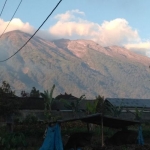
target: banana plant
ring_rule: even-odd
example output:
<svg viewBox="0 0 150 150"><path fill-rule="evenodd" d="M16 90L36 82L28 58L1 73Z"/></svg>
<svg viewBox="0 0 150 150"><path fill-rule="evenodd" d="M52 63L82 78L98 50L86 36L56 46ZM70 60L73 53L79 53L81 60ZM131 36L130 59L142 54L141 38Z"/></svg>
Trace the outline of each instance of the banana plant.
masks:
<svg viewBox="0 0 150 150"><path fill-rule="evenodd" d="M114 117L119 117L123 109L122 103L124 102L122 101L119 106L116 107L110 104L109 103L105 104L105 110L106 110L108 114L112 115Z"/></svg>
<svg viewBox="0 0 150 150"><path fill-rule="evenodd" d="M104 105L104 97L99 95L100 96L97 96L93 103L87 102L86 105L86 109L88 114L91 114L98 113L102 112L104 108L103 109Z"/></svg>
<svg viewBox="0 0 150 150"><path fill-rule="evenodd" d="M74 101L70 102L64 99L60 100L64 103L64 106L68 109L72 110L74 114L74 116L77 116L78 112L82 111L80 109L80 105L81 101L85 99L86 98L85 95L83 95L78 99L77 99Z"/></svg>
<svg viewBox="0 0 150 150"><path fill-rule="evenodd" d="M135 120L141 120L143 114L144 108L144 106L142 110L138 110L138 108L135 109Z"/></svg>
<svg viewBox="0 0 150 150"><path fill-rule="evenodd" d="M51 91L46 90L46 91L43 92L45 93L41 93L41 95L44 99L44 103L45 107L44 112L46 119L46 120L50 120L52 116L51 113L51 107L54 100L53 97L53 90L54 92L55 85L53 85Z"/></svg>
<svg viewBox="0 0 150 150"><path fill-rule="evenodd" d="M98 102L98 100L96 100L92 103L87 102L86 105L86 109L88 114L92 114L96 113Z"/></svg>
<svg viewBox="0 0 150 150"><path fill-rule="evenodd" d="M114 117L119 117L122 111L123 107L120 105L119 107L115 107L114 111L113 114L114 112Z"/></svg>
<svg viewBox="0 0 150 150"><path fill-rule="evenodd" d="M145 108L145 106L141 109L137 109L139 108L135 107L135 112L130 111L132 110L126 109L127 112L133 114L134 116L134 120L141 120L142 118L143 113Z"/></svg>
<svg viewBox="0 0 150 150"><path fill-rule="evenodd" d="M80 107L79 109L81 101L85 99L85 95L82 95L80 98L72 102L68 102L67 100L61 100L64 102L64 106L68 109L70 109L75 112L79 112L80 111Z"/></svg>

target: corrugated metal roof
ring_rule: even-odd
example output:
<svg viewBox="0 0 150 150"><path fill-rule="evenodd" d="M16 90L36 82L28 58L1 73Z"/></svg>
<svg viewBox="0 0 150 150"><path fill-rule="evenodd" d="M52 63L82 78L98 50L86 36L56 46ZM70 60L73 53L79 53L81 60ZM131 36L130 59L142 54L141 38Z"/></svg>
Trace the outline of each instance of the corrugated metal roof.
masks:
<svg viewBox="0 0 150 150"><path fill-rule="evenodd" d="M121 98L106 98L105 100L107 103L107 101L111 103L112 105L118 107L116 106L131 107L138 107L136 108L140 107L139 108L141 107L150 108L150 99L135 99Z"/></svg>

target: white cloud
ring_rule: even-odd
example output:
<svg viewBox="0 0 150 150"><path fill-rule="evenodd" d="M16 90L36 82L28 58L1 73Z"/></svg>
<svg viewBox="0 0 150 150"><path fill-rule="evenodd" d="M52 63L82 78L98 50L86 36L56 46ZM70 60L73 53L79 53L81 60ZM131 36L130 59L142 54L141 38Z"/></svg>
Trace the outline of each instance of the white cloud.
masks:
<svg viewBox="0 0 150 150"><path fill-rule="evenodd" d="M80 11L77 9L76 10L66 11L67 12L63 14L59 14L55 16L55 20L56 19L63 21L66 21L71 19L75 19L76 17L75 18L74 14L79 15L85 15L84 12Z"/></svg>
<svg viewBox="0 0 150 150"><path fill-rule="evenodd" d="M90 39L95 41L99 43L104 46L115 45L120 45L124 44L128 42L136 42L140 40L137 30L132 29L132 27L130 27L128 23L125 19L119 18L109 21L105 21L101 24L94 23L75 16L75 12L79 12L79 10L77 11L67 11L66 13L57 15L55 18L58 19L58 20L55 25L51 26L49 30L50 33L56 36L70 38L81 38ZM78 13L81 14L85 14L82 12Z"/></svg>
<svg viewBox="0 0 150 150"><path fill-rule="evenodd" d="M17 30L21 30L21 31L29 33L33 33L34 29L35 28L31 26L28 22L24 23L18 18L14 18L9 25L6 31L5 32L5 33L9 31ZM4 20L0 19L0 33L2 33L8 24L10 22L8 21L5 22Z"/></svg>
<svg viewBox="0 0 150 150"><path fill-rule="evenodd" d="M138 30L134 29L129 25L128 21L122 18L117 18L113 20L108 21L104 21L104 22L100 24L88 21L82 18L86 15L82 12L78 10L73 10L71 11L67 11L66 13L57 15L55 18L57 20L56 24L55 24L49 28L49 33L56 37L62 38L79 39L89 39L94 41L97 42L103 46L109 46L114 45L125 46L126 48L141 54L149 56L150 50L150 41L146 42L143 42L138 33Z"/></svg>
<svg viewBox="0 0 150 150"><path fill-rule="evenodd" d="M53 26L50 27L48 31L44 30L40 30L37 34L37 35L47 39L58 38L80 39L85 39L92 40L98 43L103 46L107 46L116 45L123 46L135 52L145 55L150 56L150 41L143 41L140 37L137 30L132 28L129 24L128 21L122 18L117 18L113 20L107 21L105 21L100 24L86 20L85 17L85 13L77 9L75 10L66 11L66 12L62 14L59 14L55 16L56 22ZM35 30L36 29L27 22L23 22L18 18L14 18L11 22L6 32L14 30L20 30L28 33L33 34ZM5 20L0 19L0 34L3 32L8 23L8 21L3 21Z"/></svg>
<svg viewBox="0 0 150 150"><path fill-rule="evenodd" d="M141 41L136 43L131 43L124 45L124 47L133 51L137 53L139 53L143 55L145 55L149 57L150 57L150 41L146 41L146 42Z"/></svg>
<svg viewBox="0 0 150 150"><path fill-rule="evenodd" d="M70 12L79 14L84 15L86 14L84 12L77 9L74 10L71 10Z"/></svg>
<svg viewBox="0 0 150 150"><path fill-rule="evenodd" d="M140 41L140 40L137 30L132 29L132 27L130 27L128 23L125 19L119 18L109 21L104 21L100 26L99 36L99 40L102 44L107 46L108 45L121 45L125 43L132 42L136 42Z"/></svg>
<svg viewBox="0 0 150 150"><path fill-rule="evenodd" d="M70 21L66 22L59 21L52 27L51 27L49 31L50 31L50 33L56 36L60 36L64 37L69 36L67 37L72 37L76 35L79 37L82 36L90 36L90 37L95 35L96 34L94 30L92 29L97 28L99 28L99 26L92 23L83 21L77 22L68 22Z"/></svg>
<svg viewBox="0 0 150 150"><path fill-rule="evenodd" d="M126 44L125 47L129 49L137 49L135 48L139 49L143 49L141 48L146 49L150 49L150 41L146 41L148 42L141 42L133 44Z"/></svg>

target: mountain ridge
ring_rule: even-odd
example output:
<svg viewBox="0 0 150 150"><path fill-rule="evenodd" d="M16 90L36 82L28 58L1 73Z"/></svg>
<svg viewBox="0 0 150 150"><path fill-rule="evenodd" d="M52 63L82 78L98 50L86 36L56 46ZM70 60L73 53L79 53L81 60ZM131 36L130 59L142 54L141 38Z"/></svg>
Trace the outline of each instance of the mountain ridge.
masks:
<svg viewBox="0 0 150 150"><path fill-rule="evenodd" d="M42 91L45 90L50 90L53 84L55 84L56 88L54 92L54 95L62 94L66 92L79 97L84 94L89 98L94 98L98 95L102 95L106 97L147 98L150 96L149 92L150 88L148 81L149 81L150 75L149 66L150 62L150 58L140 55L134 53L122 47L116 46L104 47L92 41L88 40L76 40L62 39L50 41L41 38L35 35L29 42L22 50L9 60L3 63L0 67L0 79L1 83L4 80L8 81L12 87L18 91L25 90L30 91L33 86ZM15 52L29 39L31 35L20 31L12 31L3 35L0 41L0 60L11 55Z"/></svg>

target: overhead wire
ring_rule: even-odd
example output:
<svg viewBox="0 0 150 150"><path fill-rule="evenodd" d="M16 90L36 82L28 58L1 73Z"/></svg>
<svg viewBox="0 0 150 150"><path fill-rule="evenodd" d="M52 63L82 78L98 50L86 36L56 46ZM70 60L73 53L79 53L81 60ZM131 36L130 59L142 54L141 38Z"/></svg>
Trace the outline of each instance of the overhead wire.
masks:
<svg viewBox="0 0 150 150"><path fill-rule="evenodd" d="M20 6L22 2L22 0L21 0L16 9L12 17L11 18L11 19L4 30L0 36L1 39L2 36L5 32L11 22L15 15Z"/></svg>
<svg viewBox="0 0 150 150"><path fill-rule="evenodd" d="M1 62L7 61L8 60L14 56L20 51L21 51L24 46L29 42L40 29L48 19L59 5L60 4L62 0L59 0L59 1L50 13L39 27L34 33L25 43L24 45L23 43L23 46L17 50L14 54L9 57L5 59L0 61Z"/></svg>
<svg viewBox="0 0 150 150"><path fill-rule="evenodd" d="M5 2L1 11L0 16L0 18L2 14L6 4L7 0L5 0Z"/></svg>

